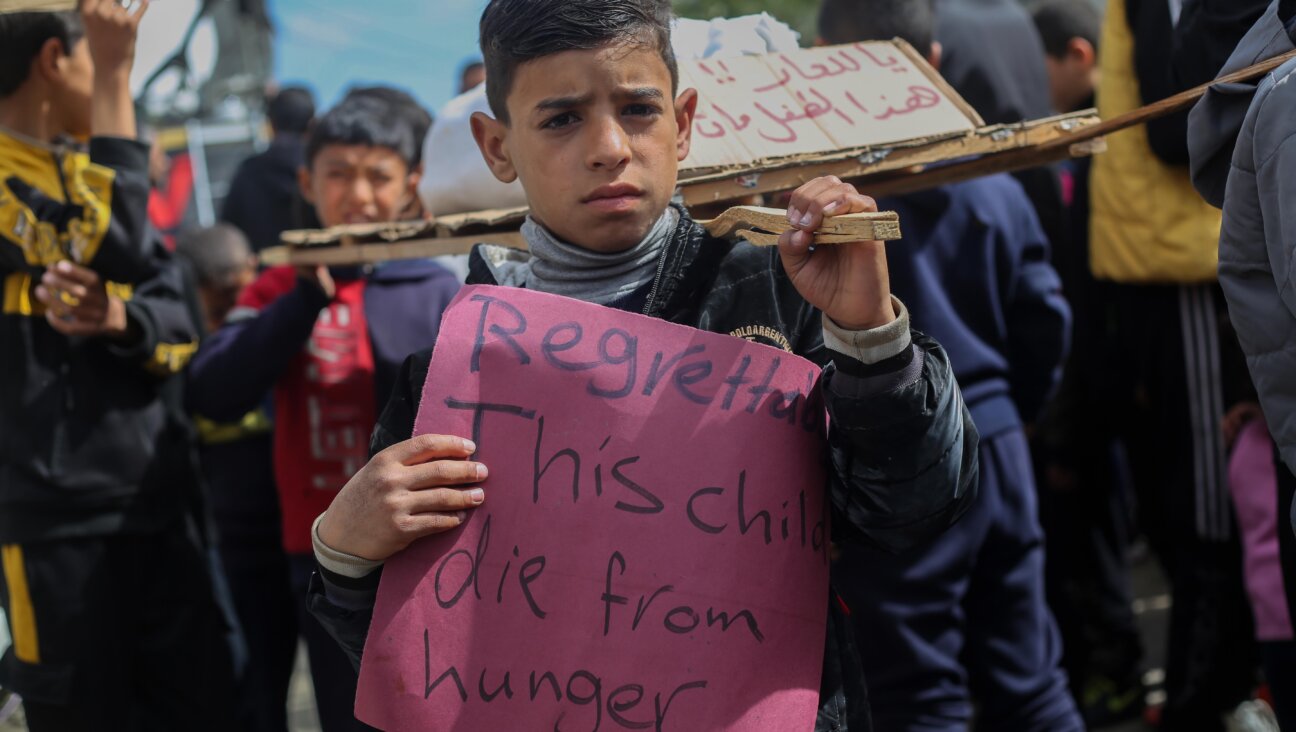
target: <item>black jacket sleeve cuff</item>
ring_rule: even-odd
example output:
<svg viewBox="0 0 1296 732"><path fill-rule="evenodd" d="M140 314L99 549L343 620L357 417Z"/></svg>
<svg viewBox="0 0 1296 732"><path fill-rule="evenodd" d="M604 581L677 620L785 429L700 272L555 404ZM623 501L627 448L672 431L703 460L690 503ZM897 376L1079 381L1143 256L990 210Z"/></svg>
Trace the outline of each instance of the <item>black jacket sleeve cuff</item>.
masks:
<svg viewBox="0 0 1296 732"><path fill-rule="evenodd" d="M109 137L95 137L90 140L90 159L95 164L118 169L126 169L147 173L149 158L149 147L140 141Z"/></svg>

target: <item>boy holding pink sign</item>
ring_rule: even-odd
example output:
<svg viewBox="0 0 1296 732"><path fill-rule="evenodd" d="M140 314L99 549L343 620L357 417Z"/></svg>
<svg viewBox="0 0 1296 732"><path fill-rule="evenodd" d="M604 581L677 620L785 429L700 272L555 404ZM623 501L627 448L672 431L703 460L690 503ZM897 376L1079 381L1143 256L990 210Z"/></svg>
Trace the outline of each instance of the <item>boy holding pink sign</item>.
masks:
<svg viewBox="0 0 1296 732"><path fill-rule="evenodd" d="M681 89L669 40L671 9L666 0L492 0L482 16L481 35L492 115L474 115L472 128L486 164L500 181L521 180L532 212L523 229L529 253L483 245L471 257L469 283L510 286L573 298L717 333L740 336L794 353L821 367L824 401L832 420L826 474L837 542L856 541L894 551L928 540L954 523L975 496L977 437L944 353L934 341L910 329L907 311L890 293L884 245L876 241L812 248L813 232L833 215L877 210L873 201L835 178L816 179L794 192L788 215L795 229L782 237L777 250L715 239L671 202L679 164L688 154L697 93ZM314 527L315 552L322 568L308 599L317 616L357 662L371 621L382 563L420 538L455 529L489 498L480 486L491 468L472 459L477 448L465 435L412 434L431 359L428 352L412 357L373 435L373 458L342 490ZM862 675L840 601L831 601L816 730L871 729Z"/></svg>

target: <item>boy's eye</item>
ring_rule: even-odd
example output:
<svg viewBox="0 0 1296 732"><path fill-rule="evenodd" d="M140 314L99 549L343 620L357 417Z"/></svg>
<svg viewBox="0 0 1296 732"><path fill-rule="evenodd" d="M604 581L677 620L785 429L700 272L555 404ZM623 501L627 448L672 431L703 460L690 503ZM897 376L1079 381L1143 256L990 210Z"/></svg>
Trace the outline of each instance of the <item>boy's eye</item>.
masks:
<svg viewBox="0 0 1296 732"><path fill-rule="evenodd" d="M560 129L576 122L577 118L572 112L566 112L558 115L547 120L542 126L543 129Z"/></svg>
<svg viewBox="0 0 1296 732"><path fill-rule="evenodd" d="M633 116L651 116L656 114L660 111L656 106L648 104L632 104L625 108L624 113Z"/></svg>

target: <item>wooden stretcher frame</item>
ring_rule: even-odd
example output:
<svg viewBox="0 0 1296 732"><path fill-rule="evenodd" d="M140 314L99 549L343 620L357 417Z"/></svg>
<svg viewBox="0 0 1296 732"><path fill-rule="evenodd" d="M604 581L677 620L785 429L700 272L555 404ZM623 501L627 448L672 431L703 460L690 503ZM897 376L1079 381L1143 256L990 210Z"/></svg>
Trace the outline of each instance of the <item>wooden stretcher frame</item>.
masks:
<svg viewBox="0 0 1296 732"><path fill-rule="evenodd" d="M1214 85L1254 80L1296 57L1294 50L1103 122L1093 110L1016 124L983 127L967 135L882 148L863 148L763 162L759 166L704 172L680 181L676 199L689 206L740 200L754 195L789 191L816 177L831 175L854 182L869 195L902 194L1002 172L1012 172L1075 157L1087 156L1106 150L1102 137L1190 107ZM526 216L526 209L502 209L440 217L434 221L395 223L284 234L285 246L262 251L264 264L351 264L469 252L474 244L485 241L525 247L517 228ZM347 242L367 244L363 247L339 247ZM361 254L356 253L374 246L386 247ZM325 254L327 246L338 251Z"/></svg>

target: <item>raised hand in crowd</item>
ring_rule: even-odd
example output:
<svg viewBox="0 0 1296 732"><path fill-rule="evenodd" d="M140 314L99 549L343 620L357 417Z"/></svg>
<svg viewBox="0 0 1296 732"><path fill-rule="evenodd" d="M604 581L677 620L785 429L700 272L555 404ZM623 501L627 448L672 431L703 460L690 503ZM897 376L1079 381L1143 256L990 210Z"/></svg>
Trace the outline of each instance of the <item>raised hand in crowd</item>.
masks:
<svg viewBox="0 0 1296 732"><path fill-rule="evenodd" d="M82 0L79 7L84 23L87 47L95 68L94 89L92 97L92 130L95 135L132 139L137 135L133 101L130 90L130 75L134 60L139 26L149 6L149 0L141 0L124 5L115 0Z"/></svg>

